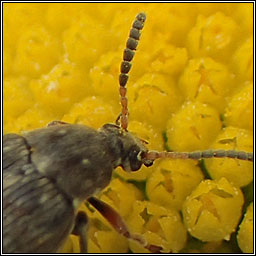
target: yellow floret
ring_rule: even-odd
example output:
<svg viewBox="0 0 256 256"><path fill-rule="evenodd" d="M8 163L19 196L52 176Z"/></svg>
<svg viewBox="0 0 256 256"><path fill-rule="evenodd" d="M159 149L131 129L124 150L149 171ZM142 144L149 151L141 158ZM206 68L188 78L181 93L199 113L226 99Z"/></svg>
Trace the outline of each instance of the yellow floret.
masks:
<svg viewBox="0 0 256 256"><path fill-rule="evenodd" d="M147 22L146 27L151 34L150 38L147 38L148 35L144 35L148 42L146 46L148 50L154 51L154 47L158 44L165 41L167 46L170 42L176 45L180 45L184 46L184 42L189 31L192 25L195 21L196 11L195 5L192 3L182 4L184 3L160 3L158 4L148 4L147 9L143 5L140 10L144 10L147 13L148 17L154 17L154 22Z"/></svg>
<svg viewBox="0 0 256 256"><path fill-rule="evenodd" d="M146 241L150 244L160 246L164 249L161 251L166 253L170 252L177 252L183 248L185 244L187 236L185 228L177 211L170 209L165 209L165 208L153 203L145 201L135 201L133 208L128 221L131 232L136 233L142 234ZM135 253L147 253L148 251L136 242L130 240L130 246L131 250Z"/></svg>
<svg viewBox="0 0 256 256"><path fill-rule="evenodd" d="M173 81L171 78L160 74L156 74L148 73L135 82L137 83L130 85L128 93L128 97L130 105L131 120L135 119L145 123L151 124L159 130L157 131L163 131L165 128L167 120L168 120L173 112L177 110L181 103L182 98Z"/></svg>
<svg viewBox="0 0 256 256"><path fill-rule="evenodd" d="M168 208L180 210L185 199L200 182L203 178L202 172L195 161L173 160L167 160L161 162L155 169L152 173L147 181L146 188L146 192L149 199L153 202Z"/></svg>
<svg viewBox="0 0 256 256"><path fill-rule="evenodd" d="M62 121L70 123L83 124L89 126L89 127L98 128L102 127L103 125L107 123L111 123L115 120L117 115L115 115L112 106L104 101L99 97L92 96L86 98L82 101L76 104L72 107L68 113L63 116Z"/></svg>
<svg viewBox="0 0 256 256"><path fill-rule="evenodd" d="M6 47L6 45L3 49L3 75L5 78L11 75L13 71L13 56L12 49L10 47Z"/></svg>
<svg viewBox="0 0 256 256"><path fill-rule="evenodd" d="M102 54L108 50L117 48L115 35L110 30L105 28L103 24L100 21L89 16L88 13L84 13L84 15L80 16L64 33L64 46L67 54L72 62L75 62L83 65L85 71L93 66L94 62L98 60Z"/></svg>
<svg viewBox="0 0 256 256"><path fill-rule="evenodd" d="M4 79L3 84L3 105L4 117L4 121L5 123L5 118L9 118L11 117L16 118L20 115L24 113L28 108L32 106L34 102L33 99L32 95L28 87L28 79L25 77L21 77L17 78L15 77L12 77Z"/></svg>
<svg viewBox="0 0 256 256"><path fill-rule="evenodd" d="M53 67L51 71L47 75L42 75L40 79L32 80L30 84L30 87L35 97L35 99L43 105L46 111L53 113L60 116L68 111L72 105L82 99L85 95L89 93L90 91L88 80L76 64L72 63L66 60L61 63Z"/></svg>
<svg viewBox="0 0 256 256"><path fill-rule="evenodd" d="M110 102L112 105L117 106L119 111L119 98L120 98L119 93L118 74L119 76L120 69L119 65L116 65L116 63L121 63L122 58L121 54L122 50L121 48L120 51L113 52L113 51L108 52L102 55L97 63L90 69L89 74L91 81L91 86L96 94L105 98L106 102Z"/></svg>
<svg viewBox="0 0 256 256"><path fill-rule="evenodd" d="M234 95L231 98L225 110L225 115L224 113L226 127L227 126L233 126L246 129L253 130L253 83L251 82L243 85L239 91Z"/></svg>
<svg viewBox="0 0 256 256"><path fill-rule="evenodd" d="M238 3L228 3L220 2L218 3L214 2L210 3L209 2L205 3L195 3L194 5L197 9L199 11L197 12L206 16L209 16L216 13L217 12L221 11L222 12L225 14L231 15L234 11L236 11L238 7Z"/></svg>
<svg viewBox="0 0 256 256"><path fill-rule="evenodd" d="M219 159L206 159L205 162L206 167L210 175L214 179L218 179L222 177L226 178L237 186L244 186L248 184L252 181L253 177L253 166L251 162L246 161L242 161L231 159L221 158ZM215 143L210 147L213 149L239 150L241 151L252 152L253 150L253 135L251 131L246 130L233 127L227 127L222 131L216 139Z"/></svg>
<svg viewBox="0 0 256 256"><path fill-rule="evenodd" d="M60 37L59 33L61 33L66 29L69 27L73 20L77 17L77 13L81 11L81 5L77 4L76 5L72 5L65 3L51 3L47 9L46 12L45 17L47 25L52 32L53 33L54 33L56 37ZM64 15L67 11L68 8L69 15Z"/></svg>
<svg viewBox="0 0 256 256"><path fill-rule="evenodd" d="M131 184L124 182L117 178L116 178L111 181L111 182L108 187L101 192L100 199L115 208L122 217L127 217L130 213L132 209L134 201L138 200L142 200L143 198L142 192L138 189L132 184Z"/></svg>
<svg viewBox="0 0 256 256"><path fill-rule="evenodd" d="M237 23L238 24L239 24L241 32L245 35L251 35L253 30L253 23L254 19L253 18L254 10L254 6L253 2L248 3L244 3L243 2L239 3L235 3L236 7L235 11L232 14L231 12L231 16L233 14L234 15L234 19L236 19Z"/></svg>
<svg viewBox="0 0 256 256"><path fill-rule="evenodd" d="M217 111L213 108L205 104L198 102L186 102L179 111L174 114L172 118L170 118L167 125L167 129L168 145L171 150L178 151L186 151L201 150L209 148L209 146L214 140L219 132L221 128L221 122L218 115Z"/></svg>
<svg viewBox="0 0 256 256"><path fill-rule="evenodd" d="M34 104L34 105L17 118L15 119L11 119L6 126L6 132L3 133L11 133L9 132L20 133L26 131L30 131L35 129L40 128L46 127L47 124L54 120L59 119L54 116L44 111L44 108L38 104Z"/></svg>
<svg viewBox="0 0 256 256"><path fill-rule="evenodd" d="M171 45L169 45L163 44L161 48L160 48L158 44L159 51L155 53L155 57L154 55L151 56L156 58L155 59L151 64L151 67L153 71L154 72L158 72L163 73L174 76L180 73L184 68L188 58L186 48L178 48Z"/></svg>
<svg viewBox="0 0 256 256"><path fill-rule="evenodd" d="M19 39L25 34L29 34L30 29L35 25L43 25L44 17L45 12L48 7L48 3L16 3L12 4L5 3L3 6L3 10L4 22L6 22L6 30L4 34L4 39L4 43L16 49Z"/></svg>
<svg viewBox="0 0 256 256"><path fill-rule="evenodd" d="M128 249L128 242L126 238L114 231L108 231L110 232L98 230L93 233L90 237L88 241L88 253L127 253Z"/></svg>
<svg viewBox="0 0 256 256"><path fill-rule="evenodd" d="M199 59L191 59L185 69L179 80L179 86L184 96L190 100L197 100L203 103L210 104L222 113L226 104L226 97L236 86L233 75L229 71L226 66L209 58L201 58Z"/></svg>
<svg viewBox="0 0 256 256"><path fill-rule="evenodd" d="M253 223L253 203L251 203L247 209L242 222L239 227L239 229L237 237L238 244L241 249L244 253L253 253L254 242L253 235L254 232L253 231L254 224Z"/></svg>
<svg viewBox="0 0 256 256"><path fill-rule="evenodd" d="M42 26L34 26L24 32L21 36L18 42L17 49L17 53L16 57L14 61L14 69L18 74L25 75L32 77L37 77L41 74L48 72L59 60L61 52L61 46L56 38L48 32L46 28Z"/></svg>
<svg viewBox="0 0 256 256"><path fill-rule="evenodd" d="M243 79L250 80L248 81L253 80L253 37L250 37L236 50L233 56L233 62L232 64L234 69L236 73L238 78Z"/></svg>
<svg viewBox="0 0 256 256"><path fill-rule="evenodd" d="M229 240L231 233L234 232L241 216L242 206L244 201L242 192L224 178L217 181L207 180L202 181L186 200L182 210L184 222L190 234L195 237L203 241L218 241L224 239Z"/></svg>
<svg viewBox="0 0 256 256"><path fill-rule="evenodd" d="M232 52L237 39L238 33L238 27L234 20L230 17L225 15L221 12L218 12L206 18L206 17L199 15L195 27L189 32L188 37L188 47L190 52L193 57L206 56L210 56L224 60L226 62L228 57Z"/></svg>

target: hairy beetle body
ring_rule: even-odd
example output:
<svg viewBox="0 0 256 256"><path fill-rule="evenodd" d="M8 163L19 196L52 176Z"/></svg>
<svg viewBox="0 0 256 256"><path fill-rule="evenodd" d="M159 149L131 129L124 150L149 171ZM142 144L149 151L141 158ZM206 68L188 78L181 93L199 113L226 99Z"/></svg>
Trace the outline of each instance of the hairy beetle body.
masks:
<svg viewBox="0 0 256 256"><path fill-rule="evenodd" d="M88 127L80 125L57 125L33 131L25 135L25 139L31 148L31 161L33 161L41 174L53 180L59 188L72 198L85 198L94 193L96 189L102 189L109 182L114 163L112 163L111 153L107 145L106 137L100 133ZM101 145L101 151L99 151L97 145Z"/></svg>
<svg viewBox="0 0 256 256"><path fill-rule="evenodd" d="M62 244L74 226L76 212L80 203L109 184L113 169L120 166L129 171L134 171L139 169L142 163L138 156L147 151L141 141L128 132L121 130L117 125L106 124L98 131L82 125L63 124L46 127L26 133L22 136L14 134L5 135L3 143L4 159L4 182L3 191L4 199L3 204L4 222L4 252L35 253L56 251Z"/></svg>

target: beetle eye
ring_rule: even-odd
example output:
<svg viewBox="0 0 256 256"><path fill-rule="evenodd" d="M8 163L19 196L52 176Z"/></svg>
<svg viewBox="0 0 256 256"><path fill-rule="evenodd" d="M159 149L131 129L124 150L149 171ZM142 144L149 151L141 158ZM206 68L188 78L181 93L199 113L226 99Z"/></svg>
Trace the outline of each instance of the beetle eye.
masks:
<svg viewBox="0 0 256 256"><path fill-rule="evenodd" d="M130 151L129 158L130 165L131 171L136 171L141 168L142 162L139 158L140 158L140 153L142 152L135 149L134 149Z"/></svg>

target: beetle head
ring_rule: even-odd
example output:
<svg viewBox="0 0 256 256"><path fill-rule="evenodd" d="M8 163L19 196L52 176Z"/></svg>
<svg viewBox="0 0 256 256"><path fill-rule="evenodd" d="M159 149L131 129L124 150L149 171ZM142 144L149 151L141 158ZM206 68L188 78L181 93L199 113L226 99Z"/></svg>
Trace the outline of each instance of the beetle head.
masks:
<svg viewBox="0 0 256 256"><path fill-rule="evenodd" d="M117 125L111 124L105 124L101 129L107 135L109 142L110 146L114 152L118 152L118 156L119 160L115 167L120 166L126 171L136 171L140 169L143 164L148 167L153 164L153 160L149 160L145 159L146 154L148 150L145 145L145 142L137 137L131 133L121 128Z"/></svg>

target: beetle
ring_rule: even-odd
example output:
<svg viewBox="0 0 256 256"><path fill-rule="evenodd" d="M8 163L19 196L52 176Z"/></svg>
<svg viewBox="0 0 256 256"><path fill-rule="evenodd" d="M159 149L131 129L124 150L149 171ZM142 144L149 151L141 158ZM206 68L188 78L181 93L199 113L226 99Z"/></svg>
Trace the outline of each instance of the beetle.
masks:
<svg viewBox="0 0 256 256"><path fill-rule="evenodd" d="M149 168L157 158L184 158L197 159L215 157L227 157L253 161L253 154L240 151L211 150L194 152L165 152L149 151L143 141L128 131L128 101L126 96L127 88L128 74L131 68L131 63L140 38L140 32L143 27L147 16L143 13L139 13L133 23L125 48L121 65L121 73L119 77L119 85L121 112L114 124L105 124L98 130L82 125L65 123L60 121L53 121L47 127L27 132L22 135L16 134L6 134L3 138L3 252L8 253L49 253L56 252L63 244L67 237L71 233L78 235L82 252L87 252L87 238L88 220L86 214L78 211L79 206L86 200L90 203L104 215L116 230L125 236L138 242L152 252L161 252L161 247L150 245L140 237L130 233L119 215L110 207L93 196L109 184L114 169L120 165L125 171L137 171L144 165Z"/></svg>

